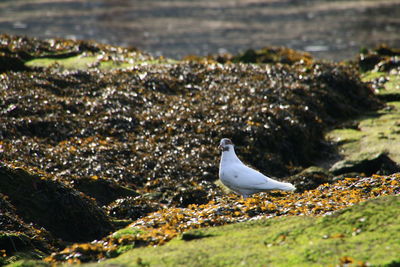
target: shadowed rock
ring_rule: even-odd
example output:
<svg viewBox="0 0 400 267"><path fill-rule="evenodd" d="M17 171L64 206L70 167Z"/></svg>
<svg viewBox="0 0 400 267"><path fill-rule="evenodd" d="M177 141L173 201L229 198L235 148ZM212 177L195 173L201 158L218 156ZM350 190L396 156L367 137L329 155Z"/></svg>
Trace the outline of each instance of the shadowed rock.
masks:
<svg viewBox="0 0 400 267"><path fill-rule="evenodd" d="M11 168L6 166L0 166L0 192L8 196L10 201L24 221L32 222L45 228L55 236L67 241L88 241L102 237L112 231L113 227L102 210L96 206L93 201L81 193L57 182L46 179L37 175L31 174L24 170Z"/></svg>
<svg viewBox="0 0 400 267"><path fill-rule="evenodd" d="M335 175L339 175L349 173L363 173L368 176L375 174L381 174L385 175L394 173L400 171L399 165L390 158L387 154L383 153L379 153L377 154L371 155L361 158L354 160L343 160L336 163L331 167L330 171Z"/></svg>

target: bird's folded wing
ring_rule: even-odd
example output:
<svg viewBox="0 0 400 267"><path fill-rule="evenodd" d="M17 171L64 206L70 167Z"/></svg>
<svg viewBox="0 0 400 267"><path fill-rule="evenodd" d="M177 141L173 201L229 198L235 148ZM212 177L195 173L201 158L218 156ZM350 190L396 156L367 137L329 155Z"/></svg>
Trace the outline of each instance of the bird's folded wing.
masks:
<svg viewBox="0 0 400 267"><path fill-rule="evenodd" d="M244 188L251 189L258 188L263 189L268 188L269 183L273 182L274 181L259 172L246 166L241 164L238 164L233 166L227 171L227 175L229 175L229 177L232 177L230 181L240 188Z"/></svg>

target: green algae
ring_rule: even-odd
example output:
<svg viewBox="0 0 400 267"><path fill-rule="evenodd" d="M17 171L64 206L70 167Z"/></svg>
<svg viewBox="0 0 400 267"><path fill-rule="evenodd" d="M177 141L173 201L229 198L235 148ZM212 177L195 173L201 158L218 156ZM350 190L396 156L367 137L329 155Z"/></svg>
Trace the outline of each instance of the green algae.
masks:
<svg viewBox="0 0 400 267"><path fill-rule="evenodd" d="M334 129L326 134L326 138L333 141L337 145L337 149L341 157L347 160L357 160L381 153L386 153L390 158L396 162L400 162L400 101L388 101L385 108L377 111L367 113L355 119L353 124L357 124L357 128L352 128ZM381 77L385 77L386 81L383 88L377 90L378 96L383 96L382 99L393 99L400 98L400 75L388 74L381 72L370 71L362 75L363 82L371 82ZM384 97L390 95L390 98Z"/></svg>
<svg viewBox="0 0 400 267"><path fill-rule="evenodd" d="M14 262L13 263L6 266L10 267L46 267L51 266L51 265L42 261L30 260L21 260Z"/></svg>
<svg viewBox="0 0 400 267"><path fill-rule="evenodd" d="M143 231L143 230L137 228L127 227L128 228L124 228L117 231L112 234L113 238L119 239L120 238L125 237L123 236L136 235L144 232Z"/></svg>
<svg viewBox="0 0 400 267"><path fill-rule="evenodd" d="M57 66L61 66L65 69L79 69L81 70L86 69L91 65L93 65L98 62L97 58L94 56L84 56L86 57L79 56L76 56L72 57L59 59L51 58L38 58L30 60L25 63L28 67L44 67Z"/></svg>
<svg viewBox="0 0 400 267"><path fill-rule="evenodd" d="M383 265L400 260L398 253L400 249L400 243L397 238L400 230L400 225L397 212L400 207L400 196L389 196L370 200L321 218L305 217L301 216L269 219L236 224L219 227L206 228L201 230L202 236L208 237L187 241L181 238L176 238L165 246L140 248L134 249L114 259L108 260L100 264L106 266L113 264L121 264L125 266L139 266L144 263L154 266L237 266L241 264L251 266L320 266L335 265L345 258L356 263L361 262L376 265Z"/></svg>
<svg viewBox="0 0 400 267"><path fill-rule="evenodd" d="M51 57L35 58L31 60L26 61L25 64L28 67L41 67L43 68L56 67L60 69L71 70L86 70L91 68L95 68L101 70L106 70L121 69L132 68L139 65L145 65L168 64L175 63L176 61L162 58L156 59L143 60L138 58L124 58L123 61L115 61L111 59L104 59L104 56L100 54L96 55L81 55L73 56L65 58L55 58Z"/></svg>

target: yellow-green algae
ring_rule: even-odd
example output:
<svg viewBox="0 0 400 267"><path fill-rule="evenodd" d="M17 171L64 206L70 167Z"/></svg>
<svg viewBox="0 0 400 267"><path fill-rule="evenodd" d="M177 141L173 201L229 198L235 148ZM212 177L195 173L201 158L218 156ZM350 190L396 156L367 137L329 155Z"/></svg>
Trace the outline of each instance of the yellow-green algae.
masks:
<svg viewBox="0 0 400 267"><path fill-rule="evenodd" d="M168 59L164 59L162 58L145 60L137 58L124 58L123 61L115 61L100 54L80 54L82 55L73 56L65 58L55 58L49 57L39 58L35 58L24 63L29 67L57 67L62 69L71 70L86 70L95 67L96 69L105 70L120 69L131 68L137 65L145 65L175 63L175 61Z"/></svg>
<svg viewBox="0 0 400 267"><path fill-rule="evenodd" d="M387 153L390 158L396 162L400 162L400 101L387 101L386 107L376 112L371 112L363 115L355 120L359 126L355 129L351 128L337 129L328 132L326 136L328 140L332 140L338 144L338 151L341 156L347 160L355 160L365 158L369 156L381 153ZM372 71L363 74L361 79L365 82L370 82L381 77L387 77L388 81L384 84L384 88L377 91L378 95L398 95L400 98L400 74L388 74L381 72L376 72Z"/></svg>
<svg viewBox="0 0 400 267"><path fill-rule="evenodd" d="M367 201L320 218L302 216L267 219L236 224L202 229L203 238L187 241L177 238L170 242L166 246L140 248L132 250L118 257L95 265L109 266L115 264L125 266L138 266L145 264L149 266L237 266L241 265L252 266L325 266L339 264L341 260L353 261L354 265L361 263L375 265L383 265L391 263L400 263L400 244L398 237L400 230L400 224L398 218L398 211L400 207L400 196L387 196Z"/></svg>

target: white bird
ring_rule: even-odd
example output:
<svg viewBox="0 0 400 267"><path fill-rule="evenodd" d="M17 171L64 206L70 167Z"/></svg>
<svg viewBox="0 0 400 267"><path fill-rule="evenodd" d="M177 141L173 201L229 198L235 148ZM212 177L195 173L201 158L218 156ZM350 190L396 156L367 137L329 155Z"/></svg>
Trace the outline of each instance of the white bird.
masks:
<svg viewBox="0 0 400 267"><path fill-rule="evenodd" d="M227 138L223 138L220 142L219 149L223 150L220 162L219 177L223 184L233 191L243 196L244 199L255 193L266 191L275 190L293 191L297 188L290 183L280 182L270 178L255 170L243 164L234 151L234 146L231 140Z"/></svg>

